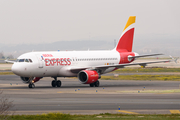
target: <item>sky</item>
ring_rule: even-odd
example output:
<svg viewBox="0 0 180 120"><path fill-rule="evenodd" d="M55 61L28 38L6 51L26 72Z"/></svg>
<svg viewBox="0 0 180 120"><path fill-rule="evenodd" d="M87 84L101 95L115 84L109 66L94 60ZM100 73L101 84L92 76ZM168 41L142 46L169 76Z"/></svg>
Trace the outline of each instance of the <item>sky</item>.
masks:
<svg viewBox="0 0 180 120"><path fill-rule="evenodd" d="M142 42L146 42L146 40L151 40L154 42L157 40L164 42L165 38L167 42L171 42L171 40L180 40L180 6L179 8L180 1L178 0L135 0L69 0L0 0L0 44L4 44L8 45L15 44L13 45L22 44L29 44L50 43L58 41L88 40L119 40L119 38L127 21L129 16L136 16L136 24L134 41Z"/></svg>

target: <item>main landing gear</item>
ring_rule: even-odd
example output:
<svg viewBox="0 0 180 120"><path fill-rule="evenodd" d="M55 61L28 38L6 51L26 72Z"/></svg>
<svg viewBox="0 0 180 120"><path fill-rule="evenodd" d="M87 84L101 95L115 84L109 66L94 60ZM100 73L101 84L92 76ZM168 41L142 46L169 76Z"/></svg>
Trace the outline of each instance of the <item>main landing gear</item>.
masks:
<svg viewBox="0 0 180 120"><path fill-rule="evenodd" d="M54 77L55 81L54 79L51 84L53 88L54 87L61 87L61 81L56 79L58 78L56 77Z"/></svg>
<svg viewBox="0 0 180 120"><path fill-rule="evenodd" d="M95 87L93 86L98 87L99 87L100 83L98 79L96 82L90 84L90 87Z"/></svg>

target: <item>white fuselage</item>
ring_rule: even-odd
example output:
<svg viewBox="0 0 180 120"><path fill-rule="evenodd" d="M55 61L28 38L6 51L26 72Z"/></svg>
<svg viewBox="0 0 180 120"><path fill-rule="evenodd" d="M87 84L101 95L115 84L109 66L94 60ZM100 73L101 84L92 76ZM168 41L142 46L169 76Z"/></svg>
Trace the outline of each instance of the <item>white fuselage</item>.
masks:
<svg viewBox="0 0 180 120"><path fill-rule="evenodd" d="M24 58L24 62L15 62L12 67L12 71L16 74L20 76L27 77L76 77L77 75L78 74L70 71L71 68L86 67L90 67L102 65L108 65L119 64L121 58L119 52L118 52L114 50L110 50L108 51L68 51L40 52L32 52L21 55L21 56L17 59L22 61ZM113 71L116 67L111 67L102 72L102 74ZM30 59L33 61L31 62L26 62L25 59Z"/></svg>

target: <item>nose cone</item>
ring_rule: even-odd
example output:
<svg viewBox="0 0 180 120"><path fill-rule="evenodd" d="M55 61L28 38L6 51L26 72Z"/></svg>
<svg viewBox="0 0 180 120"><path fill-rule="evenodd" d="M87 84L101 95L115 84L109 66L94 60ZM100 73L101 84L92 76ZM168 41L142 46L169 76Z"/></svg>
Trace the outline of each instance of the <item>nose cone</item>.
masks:
<svg viewBox="0 0 180 120"><path fill-rule="evenodd" d="M11 71L15 74L20 76L21 72L21 67L15 63L14 63L11 68Z"/></svg>

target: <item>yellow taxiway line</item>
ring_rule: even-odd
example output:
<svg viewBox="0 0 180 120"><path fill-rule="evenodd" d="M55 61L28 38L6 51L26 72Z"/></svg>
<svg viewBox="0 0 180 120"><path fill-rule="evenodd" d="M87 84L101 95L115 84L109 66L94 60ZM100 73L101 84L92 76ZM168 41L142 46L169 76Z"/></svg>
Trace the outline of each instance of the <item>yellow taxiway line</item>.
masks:
<svg viewBox="0 0 180 120"><path fill-rule="evenodd" d="M130 111L118 110L118 112L131 114L138 114L140 113L130 112Z"/></svg>
<svg viewBox="0 0 180 120"><path fill-rule="evenodd" d="M180 114L180 111L178 110L170 110L171 114Z"/></svg>

